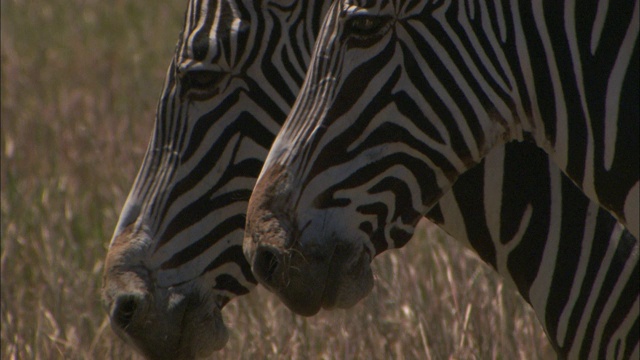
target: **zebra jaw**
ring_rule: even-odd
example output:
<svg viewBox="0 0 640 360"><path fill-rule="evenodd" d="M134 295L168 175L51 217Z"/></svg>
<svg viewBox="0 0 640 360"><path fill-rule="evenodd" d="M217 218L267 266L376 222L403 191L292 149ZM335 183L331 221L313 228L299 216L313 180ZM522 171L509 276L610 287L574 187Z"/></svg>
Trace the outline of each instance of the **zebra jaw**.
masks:
<svg viewBox="0 0 640 360"><path fill-rule="evenodd" d="M320 309L349 308L369 294L373 286L373 277L370 264L373 257L363 241L349 241L334 235L324 233L323 225L313 226L299 226L299 222L288 214L292 213L288 194L282 194L283 189L291 192L291 186L282 186L286 183L286 174L277 174L277 165L261 176L268 180L257 183L265 185L255 188L248 207L243 250L258 281L269 290L277 295L285 305L298 314L306 316L315 315ZM278 204L271 200L275 197L279 198Z"/></svg>
<svg viewBox="0 0 640 360"><path fill-rule="evenodd" d="M228 331L223 321L219 304L213 303L212 296L205 296L198 287L190 283L172 287L157 287L154 278L154 272L143 265L140 254L143 250L138 246L140 233L132 230L132 225L115 237L106 259L103 280L102 299L103 305L108 314L111 326L116 334L135 348L148 359L192 359L209 356L213 351L221 349L228 340Z"/></svg>

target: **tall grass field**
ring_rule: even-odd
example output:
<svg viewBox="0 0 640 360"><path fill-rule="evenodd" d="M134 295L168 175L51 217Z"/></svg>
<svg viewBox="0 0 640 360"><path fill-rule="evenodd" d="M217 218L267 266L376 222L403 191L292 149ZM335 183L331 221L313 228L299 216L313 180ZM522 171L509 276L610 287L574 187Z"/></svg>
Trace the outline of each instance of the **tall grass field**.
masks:
<svg viewBox="0 0 640 360"><path fill-rule="evenodd" d="M151 134L156 104L182 23L187 1L115 0L1 0L1 359L141 359L112 332L100 300L101 279L108 243L121 208L138 169ZM373 261L376 284L372 294L350 310L323 311L310 319L293 314L271 294L260 287L250 295L235 299L222 312L232 337L226 347L213 357L225 359L546 359L554 356L543 331L531 309L480 260L431 225L423 224L413 240L403 249L388 252Z"/></svg>

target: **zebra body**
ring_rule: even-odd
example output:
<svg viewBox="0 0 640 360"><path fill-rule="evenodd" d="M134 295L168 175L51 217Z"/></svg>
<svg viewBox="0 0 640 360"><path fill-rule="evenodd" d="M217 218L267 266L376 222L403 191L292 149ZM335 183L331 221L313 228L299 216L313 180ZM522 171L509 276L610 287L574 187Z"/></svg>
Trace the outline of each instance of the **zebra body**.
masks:
<svg viewBox="0 0 640 360"><path fill-rule="evenodd" d="M259 281L273 291L294 311L309 315L321 308L350 307L370 291L373 282L368 262L380 252L406 244L422 214L445 218L443 227L460 240L476 238L475 230L486 236L470 245L503 276L513 281L524 298L531 302L561 358L631 358L639 356L638 289L638 99L638 2L587 2L346 1L333 4L321 29L304 85L266 160L249 205L244 250ZM542 149L554 165L536 167L529 163L531 155L486 168L482 189L464 180L483 158L493 165L499 150L512 139ZM516 174L538 179L524 167L555 174L521 188L505 182ZM597 204L611 212L627 229L611 222L603 227L599 219L609 217ZM579 186L575 203L560 170ZM539 217L533 219L535 204L548 196L549 202ZM474 208L478 217L460 212ZM584 210L571 214L574 204Z"/></svg>

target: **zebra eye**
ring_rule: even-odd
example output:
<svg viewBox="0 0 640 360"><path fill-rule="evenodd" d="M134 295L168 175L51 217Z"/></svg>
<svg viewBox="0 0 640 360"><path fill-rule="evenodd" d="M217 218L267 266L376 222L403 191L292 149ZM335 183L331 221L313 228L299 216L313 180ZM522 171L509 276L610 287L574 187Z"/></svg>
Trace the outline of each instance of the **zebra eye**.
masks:
<svg viewBox="0 0 640 360"><path fill-rule="evenodd" d="M206 91L210 90L216 86L221 77L221 73L215 71L209 70L195 70L186 72L182 77L182 81L185 87L189 89L200 91Z"/></svg>
<svg viewBox="0 0 640 360"><path fill-rule="evenodd" d="M370 15L359 15L351 18L347 20L345 26L345 30L349 33L358 36L362 36L375 35L388 23L389 17L376 16Z"/></svg>
<svg viewBox="0 0 640 360"><path fill-rule="evenodd" d="M224 77L225 73L223 72L211 70L188 70L178 75L182 86L181 87L181 96L188 96L189 99L203 101L209 99L219 93L220 90L218 85Z"/></svg>

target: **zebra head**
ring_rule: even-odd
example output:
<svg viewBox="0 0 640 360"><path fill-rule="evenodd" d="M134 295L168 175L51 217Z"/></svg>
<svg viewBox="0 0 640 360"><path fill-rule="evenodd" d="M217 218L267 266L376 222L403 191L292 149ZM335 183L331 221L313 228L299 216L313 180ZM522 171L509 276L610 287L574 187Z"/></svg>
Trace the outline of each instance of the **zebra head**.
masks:
<svg viewBox="0 0 640 360"><path fill-rule="evenodd" d="M190 358L206 355L224 346L229 335L220 314L222 307L233 297L247 293L257 284L241 249L247 202L269 147L292 103L303 78L322 15L328 7L323 1L306 1L274 0L268 1L190 0L185 17L185 21L158 105L154 131L142 165L122 211L110 245L105 264L103 298L114 331L148 357L160 359Z"/></svg>
<svg viewBox="0 0 640 360"><path fill-rule="evenodd" d="M565 18L550 16L556 3L528 2L517 3L458 1L347 0L334 3L323 23L302 90L271 149L249 203L244 248L258 281L278 294L289 307L302 314L314 314L321 307L349 307L368 293L372 283L369 261L384 250L403 246L411 237L418 219L436 204L458 178L496 148L511 140L533 140L589 197L622 219L634 219L631 228L637 235L638 143L638 102L615 94L637 94L637 66L627 65L638 56L637 13L608 9L625 21L607 17L607 21L621 25L609 37L620 49L620 69L610 61L601 69L582 70L598 61L575 65L582 59L574 51L587 51L597 45L596 32L575 38L563 32L573 24L579 31L592 28L570 2L556 6L570 10ZM616 117L604 118L598 110L609 106L619 111L623 130L613 135L587 134L584 123L591 118L590 129L617 129ZM550 75L574 71L570 90L564 89L563 77ZM591 104L585 105L586 90L592 91ZM578 120L568 124L567 110ZM563 51L548 54L543 51L557 48ZM563 43L567 39L579 39L580 43ZM627 7L637 10L637 1ZM601 80L610 72L610 82Z"/></svg>
<svg viewBox="0 0 640 360"><path fill-rule="evenodd" d="M446 150L451 138L446 120L437 118L433 109L422 108L412 99L424 84L417 84L401 69L421 62L409 50L416 50L409 29L414 18L429 10L429 2L412 2L399 9L396 1L370 1L360 6L347 1L334 3L321 29L304 85L288 118L272 147L249 204L244 249L259 281L280 296L281 300L298 313L312 315L321 308L350 307L370 291L373 279L369 264L373 257L386 249L402 247L411 237L416 223L455 179L455 175L476 161L471 151ZM431 115L435 118L431 126L414 121Z"/></svg>

